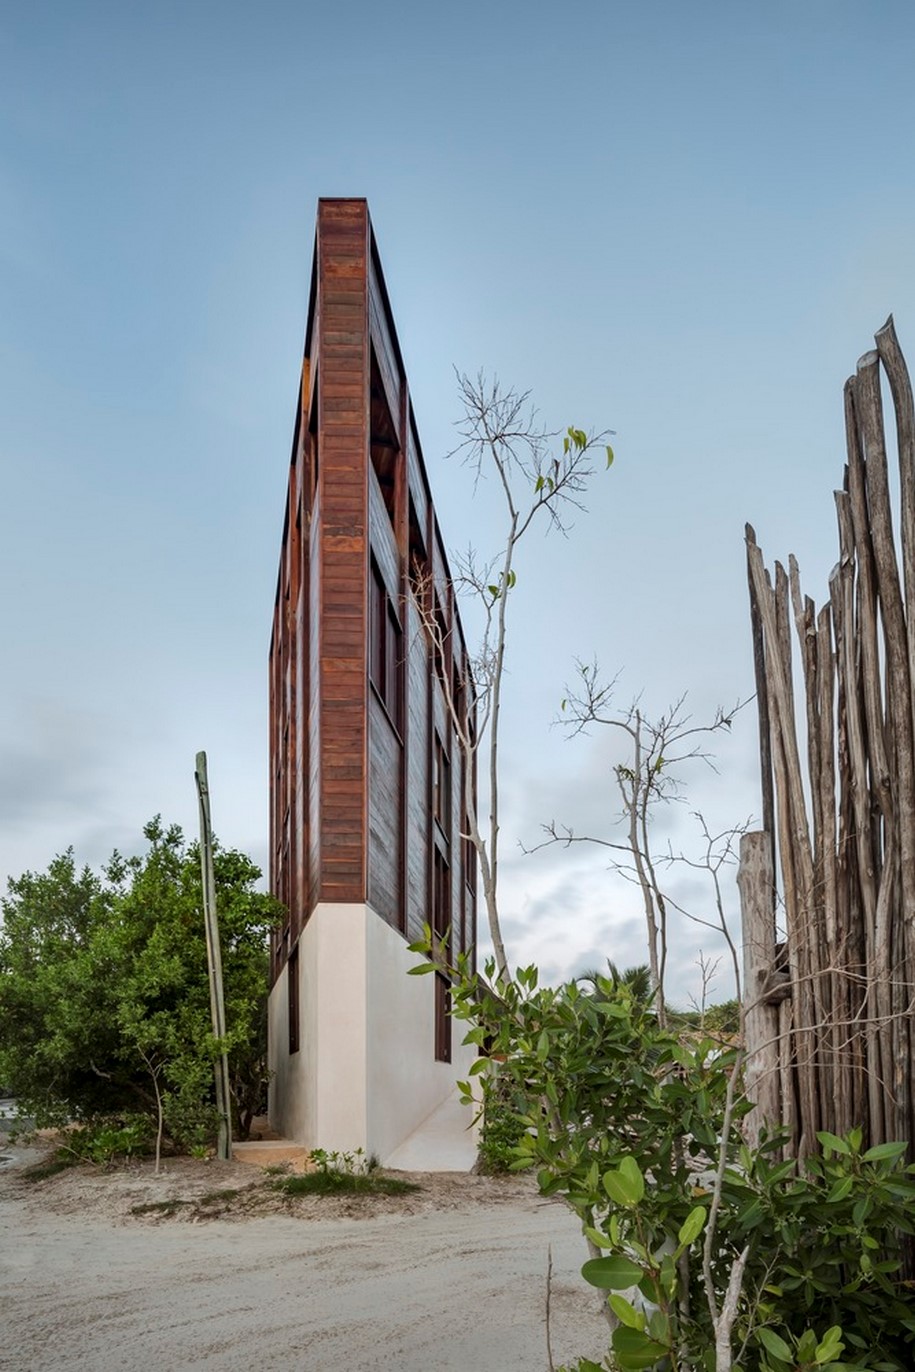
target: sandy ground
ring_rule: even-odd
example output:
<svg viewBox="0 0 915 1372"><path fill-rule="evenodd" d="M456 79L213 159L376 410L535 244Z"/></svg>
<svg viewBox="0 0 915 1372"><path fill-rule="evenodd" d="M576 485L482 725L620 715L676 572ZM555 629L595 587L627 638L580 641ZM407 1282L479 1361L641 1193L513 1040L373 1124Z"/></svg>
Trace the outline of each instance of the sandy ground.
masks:
<svg viewBox="0 0 915 1372"><path fill-rule="evenodd" d="M510 1181L457 1174L414 1176L424 1190L405 1198L287 1199L266 1188L260 1170L238 1164L172 1160L161 1177L146 1163L112 1172L80 1167L36 1183L23 1180L22 1170L41 1153L4 1145L0 1176L0 1368L40 1372L135 1372L210 1369L214 1372L440 1372L540 1372L548 1367L545 1331L545 1293L548 1250L552 1250L551 1340L555 1365L582 1355L597 1357L606 1346L606 1326L578 1272L586 1254L576 1220L560 1203L543 1201L527 1179ZM187 1201L170 1216L132 1209L169 1200Z"/></svg>

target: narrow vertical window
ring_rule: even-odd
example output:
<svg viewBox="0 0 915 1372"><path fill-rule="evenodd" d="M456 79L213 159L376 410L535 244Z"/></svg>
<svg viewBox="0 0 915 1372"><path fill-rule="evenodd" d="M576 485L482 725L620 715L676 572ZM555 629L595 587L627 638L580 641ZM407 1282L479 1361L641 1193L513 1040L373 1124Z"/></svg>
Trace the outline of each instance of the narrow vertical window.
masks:
<svg viewBox="0 0 915 1372"><path fill-rule="evenodd" d="M451 775L450 762L441 739L436 733L433 746L433 771L432 804L433 817L439 826L446 841L450 843L451 793Z"/></svg>
<svg viewBox="0 0 915 1372"><path fill-rule="evenodd" d="M398 731L402 729L403 673L403 636L400 621L379 569L373 557L371 564L369 619L369 674L372 685L384 705L393 724Z"/></svg>
<svg viewBox="0 0 915 1372"><path fill-rule="evenodd" d="M288 984L288 1028L289 1050L290 1055L299 1051L300 1043L299 975L299 949L297 944L288 960L287 970Z"/></svg>
<svg viewBox="0 0 915 1372"><path fill-rule="evenodd" d="M370 590L370 675L372 683L383 701L385 697L387 652L386 594L379 570L373 560Z"/></svg>
<svg viewBox="0 0 915 1372"><path fill-rule="evenodd" d="M437 848L434 854L433 875L433 931L436 944L445 958L449 958L451 954L450 915L450 868L444 855ZM435 1017L434 1040L434 1054L437 1061L451 1062L451 1028L450 1005L451 995L449 978L437 971L434 976L435 985L434 1007Z"/></svg>
<svg viewBox="0 0 915 1372"><path fill-rule="evenodd" d="M436 971L435 976L435 1061L451 1063L451 1022L450 987L447 977Z"/></svg>

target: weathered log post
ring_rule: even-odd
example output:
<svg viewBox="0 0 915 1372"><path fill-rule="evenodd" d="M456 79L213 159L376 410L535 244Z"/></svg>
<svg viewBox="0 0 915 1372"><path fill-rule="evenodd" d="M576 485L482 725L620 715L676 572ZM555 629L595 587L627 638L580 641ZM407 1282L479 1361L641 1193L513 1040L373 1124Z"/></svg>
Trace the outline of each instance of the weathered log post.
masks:
<svg viewBox="0 0 915 1372"><path fill-rule="evenodd" d="M783 1119L779 1053L779 1005L790 993L790 979L787 970L779 969L776 942L774 870L771 836L763 830L743 834L740 842L739 865L737 878L741 901L744 971L744 1019L746 1092L754 1107L743 1123L749 1142L756 1145L763 1125L771 1129L780 1125Z"/></svg>
<svg viewBox="0 0 915 1372"><path fill-rule="evenodd" d="M232 1160L231 1117L231 1095L228 1059L225 1049L226 1023L220 941L217 915L212 833L206 753L197 752L195 778L199 801L202 898L208 959L212 1026L214 1038L224 1044L214 1063L215 1097L218 1120L217 1156L222 1160Z"/></svg>

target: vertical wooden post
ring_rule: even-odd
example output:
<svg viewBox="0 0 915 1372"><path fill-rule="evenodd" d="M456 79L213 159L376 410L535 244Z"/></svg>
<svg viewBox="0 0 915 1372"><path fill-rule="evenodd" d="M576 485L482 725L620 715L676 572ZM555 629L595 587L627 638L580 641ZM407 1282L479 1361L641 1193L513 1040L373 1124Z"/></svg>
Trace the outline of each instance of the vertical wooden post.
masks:
<svg viewBox="0 0 915 1372"><path fill-rule="evenodd" d="M211 1012L214 1037L224 1042L226 1029L220 942L217 917L215 879L206 756L206 752L197 752L195 776L198 795L200 822L200 848L203 904L208 960ZM231 1130L230 1091L227 1053L223 1050L214 1065L216 1105L219 1119L217 1153L220 1159L229 1160L231 1156Z"/></svg>
<svg viewBox="0 0 915 1372"><path fill-rule="evenodd" d="M758 717L761 785L762 793L762 828L772 836L776 834L771 731L765 660L765 646L762 620L750 564L750 547L756 545L755 530L748 522L745 527L748 563L748 579Z"/></svg>
<svg viewBox="0 0 915 1372"><path fill-rule="evenodd" d="M776 970L776 949L774 872L771 836L763 830L744 834L740 842L740 858L737 878L741 902L744 966L744 1029L746 1060L745 1076L747 1096L754 1104L746 1119L745 1128L752 1144L757 1144L762 1126L776 1127L783 1121L779 1064L779 1011L771 992Z"/></svg>

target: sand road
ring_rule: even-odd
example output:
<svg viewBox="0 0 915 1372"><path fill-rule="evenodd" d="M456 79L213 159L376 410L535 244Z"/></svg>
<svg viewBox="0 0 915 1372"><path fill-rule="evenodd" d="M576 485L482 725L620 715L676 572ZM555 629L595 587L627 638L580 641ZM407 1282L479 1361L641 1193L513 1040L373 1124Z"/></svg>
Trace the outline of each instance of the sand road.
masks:
<svg viewBox="0 0 915 1372"><path fill-rule="evenodd" d="M315 1218L315 1208L290 1213L231 1215L196 1223L182 1217L152 1220L129 1213L136 1196L188 1193L196 1183L190 1175L152 1181L147 1172L128 1181L91 1174L27 1186L9 1163L0 1172L0 1367L23 1372L153 1372L206 1369L216 1372L375 1372L375 1368L401 1372L540 1372L547 1367L544 1290L548 1248L553 1260L551 1331L555 1364L606 1349L606 1327L578 1273L586 1252L575 1218L559 1203L542 1201L532 1190L509 1183L508 1198L494 1204L473 1190L476 1179L459 1178L442 1192L448 1209L435 1208L435 1195L425 1197L417 1213L380 1213L367 1218Z"/></svg>

